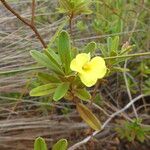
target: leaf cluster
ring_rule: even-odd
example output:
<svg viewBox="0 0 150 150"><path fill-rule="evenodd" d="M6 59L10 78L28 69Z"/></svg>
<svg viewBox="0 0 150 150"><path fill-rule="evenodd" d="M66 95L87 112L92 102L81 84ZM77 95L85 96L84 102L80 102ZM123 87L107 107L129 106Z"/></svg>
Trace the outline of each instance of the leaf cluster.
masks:
<svg viewBox="0 0 150 150"><path fill-rule="evenodd" d="M58 47L57 51L52 50L49 46L43 53L36 50L31 50L30 54L39 64L47 68L48 72L47 71L38 73L38 79L43 84L31 90L30 93L31 96L43 96L53 94L53 101L57 101L64 97L68 100L73 100L74 97L77 97L78 99L85 100L89 100L91 97L90 93L87 91L85 87L81 82L77 75L71 71L70 67L70 63L71 61L78 51L75 52L71 46L71 43L70 38L67 32L65 31L61 31L58 37ZM94 51L96 47L96 43L95 42L91 42L86 45L83 52L87 53L92 52Z"/></svg>
<svg viewBox="0 0 150 150"><path fill-rule="evenodd" d="M34 143L34 150L48 150L47 146L44 139L40 137L36 138L36 139ZM60 139L58 142L53 145L52 150L67 150L68 144L67 140L65 139Z"/></svg>
<svg viewBox="0 0 150 150"><path fill-rule="evenodd" d="M80 51L74 51L74 47L73 49L70 44L71 44L70 38L67 32L65 31L61 31L58 37L58 48L56 52L49 48L44 51L44 53L38 52L40 51L33 50L30 52L32 57L41 65L47 68L49 73L45 72L39 72L38 74L38 78L41 82L43 84L31 90L30 93L31 96L42 96L49 95L53 94L53 100L56 101L60 100L64 97L67 100L71 100L76 103L77 110L79 113L81 117L91 128L95 130L99 130L101 129L101 125L99 121L89 108L87 108L84 104L80 103L80 100L86 101L91 99L91 95L89 91L85 88L85 85L83 85L76 73L72 72L70 69L70 63L73 58ZM95 42L90 42L84 47L82 51L85 53L94 53L97 47Z"/></svg>
<svg viewBox="0 0 150 150"><path fill-rule="evenodd" d="M58 9L59 13L63 13L68 15L69 16L73 14L74 15L87 14L91 14L92 12L89 7L91 2L90 0L86 1L88 0L59 0L59 5L60 7Z"/></svg>
<svg viewBox="0 0 150 150"><path fill-rule="evenodd" d="M150 133L150 129L149 127L145 127L141 126L141 124L142 120L140 119L134 119L133 122L127 122L129 121L124 122L122 127L117 127L116 130L121 139L126 139L130 142L132 142L136 140L141 141L139 142L144 142L146 138L146 136Z"/></svg>
<svg viewBox="0 0 150 150"><path fill-rule="evenodd" d="M114 36L116 37L108 37L107 40L106 44L98 44L98 48L99 48L102 55L106 60L107 61L107 65L108 69L110 69L112 73L114 72L118 72L128 71L130 70L126 69L120 67L121 62L123 62L128 58L124 57L121 56L127 55L130 51L132 51L133 46L135 45L129 45L129 44L127 41L125 44L124 43L122 47L119 45L120 41L119 36Z"/></svg>

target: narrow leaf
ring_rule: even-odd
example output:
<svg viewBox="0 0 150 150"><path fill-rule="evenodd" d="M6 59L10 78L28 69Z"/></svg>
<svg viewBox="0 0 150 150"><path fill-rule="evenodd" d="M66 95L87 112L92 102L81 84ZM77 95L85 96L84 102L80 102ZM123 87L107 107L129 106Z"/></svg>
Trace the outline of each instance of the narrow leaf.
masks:
<svg viewBox="0 0 150 150"><path fill-rule="evenodd" d="M112 49L111 50L112 43L112 39L113 38L109 37L107 39L107 45L109 56L110 56Z"/></svg>
<svg viewBox="0 0 150 150"><path fill-rule="evenodd" d="M47 146L44 139L40 137L36 138L36 139L34 143L34 150L47 150Z"/></svg>
<svg viewBox="0 0 150 150"><path fill-rule="evenodd" d="M35 50L31 50L30 53L33 58L40 64L48 68L49 69L54 71L60 74L63 74L62 70L55 64L49 59L49 57L42 53Z"/></svg>
<svg viewBox="0 0 150 150"><path fill-rule="evenodd" d="M54 43L57 38L59 34L62 30L64 27L64 25L65 27L67 22L68 22L67 16L66 19L65 17L63 23L59 26L57 30L50 40L49 44L48 45L48 50L51 54L51 51L53 56L54 51L51 50L51 47L53 43ZM56 9L57 9L57 8L56 7ZM58 7L58 9L59 9L59 8ZM54 53L54 55L55 55L55 54Z"/></svg>
<svg viewBox="0 0 150 150"><path fill-rule="evenodd" d="M38 78L44 83L57 83L61 82L59 78L56 77L58 76L46 73L39 72L38 74Z"/></svg>
<svg viewBox="0 0 150 150"><path fill-rule="evenodd" d="M109 55L109 54L106 48L103 44L99 44L98 47L100 49L100 53L101 52L103 57L108 57Z"/></svg>
<svg viewBox="0 0 150 150"><path fill-rule="evenodd" d="M111 45L112 49L113 50L117 53L119 46L119 36L115 36L112 42L112 47Z"/></svg>
<svg viewBox="0 0 150 150"><path fill-rule="evenodd" d="M53 97L54 101L57 101L64 97L67 92L69 88L69 83L67 82L63 82L65 83L61 83L56 89Z"/></svg>
<svg viewBox="0 0 150 150"><path fill-rule="evenodd" d="M91 96L89 92L85 89L77 89L75 92L75 97L76 95L79 99L87 101L86 100L92 99L91 98Z"/></svg>
<svg viewBox="0 0 150 150"><path fill-rule="evenodd" d="M41 86L39 86L35 88L30 91L30 96L42 96L50 94L54 92L57 86L58 85L54 83L52 84L51 82L50 84L46 84Z"/></svg>
<svg viewBox="0 0 150 150"><path fill-rule="evenodd" d="M59 57L51 50L50 51L50 47L49 50L45 50L44 52L48 57L52 63L54 63L58 68L62 67L60 65Z"/></svg>
<svg viewBox="0 0 150 150"><path fill-rule="evenodd" d="M131 71L127 68L115 67L113 67L112 70L119 72L128 72Z"/></svg>
<svg viewBox="0 0 150 150"><path fill-rule="evenodd" d="M66 31L62 31L59 35L58 46L59 44L58 52L60 56L63 66L65 69L65 73L68 74L70 70L71 55L71 49L70 42L70 38L67 32Z"/></svg>
<svg viewBox="0 0 150 150"><path fill-rule="evenodd" d="M80 103L79 103L75 106L77 106L77 109L81 117L92 129L96 130L100 130L101 128L101 124L99 120L97 118L91 111L92 110L90 110L84 105Z"/></svg>
<svg viewBox="0 0 150 150"><path fill-rule="evenodd" d="M88 43L84 50L85 53L93 53L95 51L96 47L97 46L95 42L91 42L89 43Z"/></svg>
<svg viewBox="0 0 150 150"><path fill-rule="evenodd" d="M62 139L60 140L55 144L54 145L52 148L52 150L67 150L68 144L67 140L66 139Z"/></svg>

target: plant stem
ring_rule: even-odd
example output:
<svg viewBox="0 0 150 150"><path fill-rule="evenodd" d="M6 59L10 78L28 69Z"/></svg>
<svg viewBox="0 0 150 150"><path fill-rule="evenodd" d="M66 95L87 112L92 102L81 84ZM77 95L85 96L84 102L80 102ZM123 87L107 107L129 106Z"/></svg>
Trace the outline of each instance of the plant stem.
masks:
<svg viewBox="0 0 150 150"><path fill-rule="evenodd" d="M31 24L34 25L34 21L35 13L35 0L32 0L32 13Z"/></svg>
<svg viewBox="0 0 150 150"><path fill-rule="evenodd" d="M33 0L32 9L33 9L32 12L32 19L31 23L27 20L20 16L21 15L17 13L5 0L1 0L1 1L6 8L13 14L21 21L33 30L33 31L45 49L47 47L46 44L39 33L34 24L34 14L35 4L34 0Z"/></svg>
<svg viewBox="0 0 150 150"><path fill-rule="evenodd" d="M144 53L130 54L126 55L116 56L106 57L104 58L105 60L110 59L123 58L137 57L140 56L150 56L150 52L146 52Z"/></svg>
<svg viewBox="0 0 150 150"><path fill-rule="evenodd" d="M69 17L69 23L70 33L72 37L72 20L74 16L73 11Z"/></svg>
<svg viewBox="0 0 150 150"><path fill-rule="evenodd" d="M10 74L23 72L32 70L43 69L45 67L29 67L31 68L26 68L20 69L16 70L18 69L14 70L7 71L1 72L0 73L0 77L2 75L6 75Z"/></svg>
<svg viewBox="0 0 150 150"><path fill-rule="evenodd" d="M126 74L127 73L123 72L123 76L124 78L127 91L130 102L132 101L132 97L131 92L129 86L129 85ZM135 105L134 104L133 102L132 107L136 118L138 118L138 116ZM124 69L126 69L127 65L127 60L126 60L124 65Z"/></svg>

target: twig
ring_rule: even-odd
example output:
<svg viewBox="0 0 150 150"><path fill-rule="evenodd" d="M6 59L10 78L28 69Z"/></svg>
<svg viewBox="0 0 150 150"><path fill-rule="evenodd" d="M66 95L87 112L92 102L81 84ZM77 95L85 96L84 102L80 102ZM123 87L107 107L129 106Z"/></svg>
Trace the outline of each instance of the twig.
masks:
<svg viewBox="0 0 150 150"><path fill-rule="evenodd" d="M128 109L130 106L138 100L142 98L143 97L145 96L141 94L142 95L140 95L137 97L133 99L131 99L133 100L129 102L125 107L118 111L114 113L106 120L102 126L100 131L97 131L93 132L93 134L87 137L81 141L75 144L68 149L69 150L74 150L80 146L86 143L94 136L103 130L107 125L114 117Z"/></svg>
<svg viewBox="0 0 150 150"><path fill-rule="evenodd" d="M142 56L150 56L150 52L143 52L145 53L140 53L132 54L124 55L116 56L106 57L104 58L105 60L110 59L125 58L135 57Z"/></svg>
<svg viewBox="0 0 150 150"><path fill-rule="evenodd" d="M73 16L73 12L72 12L69 17L69 23L70 33L72 36L72 22Z"/></svg>
<svg viewBox="0 0 150 150"><path fill-rule="evenodd" d="M123 72L123 76L124 78L127 91L129 98L130 101L132 101L132 97L129 86L126 74L126 72ZM137 13L135 21L133 27L132 31L129 37L128 42L130 43L132 36L136 28L138 20L138 18L140 14L141 10L140 9L138 13ZM134 104L133 102L132 106L134 113L136 117L137 119L138 117L138 116L135 105ZM128 60L127 59L125 60L124 69L126 69Z"/></svg>
<svg viewBox="0 0 150 150"><path fill-rule="evenodd" d="M35 0L32 0L32 13L31 24L34 25L34 21L35 13Z"/></svg>
<svg viewBox="0 0 150 150"><path fill-rule="evenodd" d="M22 17L8 4L5 0L1 0L1 1L6 8L13 14L21 21L33 30L33 31L45 49L47 47L46 44L39 33L34 24L33 25L34 19L34 10L32 10L32 15L33 13L32 18L31 24L28 20L27 20ZM32 7L33 6L32 8L35 9L35 4L33 3Z"/></svg>
<svg viewBox="0 0 150 150"><path fill-rule="evenodd" d="M133 100L129 102L125 107L111 115L109 119L108 118L102 126L102 129L104 129L107 125L114 117L128 109L131 105L135 103L135 102L145 96L142 94L137 97L133 99L131 99Z"/></svg>
<svg viewBox="0 0 150 150"><path fill-rule="evenodd" d="M123 76L124 78L127 91L129 97L130 103L132 101L132 97L129 86L128 81L126 75L125 71L124 73L123 71ZM132 106L134 113L136 117L137 119L138 117L138 115L136 109L134 105L134 104L133 102ZM126 69L127 64L127 60L126 60L124 65L124 69Z"/></svg>
<svg viewBox="0 0 150 150"><path fill-rule="evenodd" d="M32 67L24 68L13 70L3 71L5 72L0 72L0 76L3 75L13 74L14 72L14 74L18 73L25 72L33 70L43 69L46 67L40 66L38 67Z"/></svg>

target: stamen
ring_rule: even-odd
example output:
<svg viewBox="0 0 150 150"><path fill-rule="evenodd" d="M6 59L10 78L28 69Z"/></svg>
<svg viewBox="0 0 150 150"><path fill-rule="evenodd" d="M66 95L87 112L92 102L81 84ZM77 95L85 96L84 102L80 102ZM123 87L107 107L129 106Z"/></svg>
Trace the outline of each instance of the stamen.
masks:
<svg viewBox="0 0 150 150"><path fill-rule="evenodd" d="M86 71L87 71L91 69L90 63L89 65L88 63L86 64L81 68Z"/></svg>

